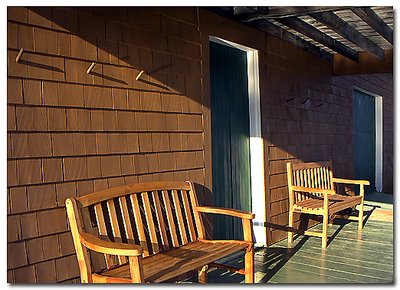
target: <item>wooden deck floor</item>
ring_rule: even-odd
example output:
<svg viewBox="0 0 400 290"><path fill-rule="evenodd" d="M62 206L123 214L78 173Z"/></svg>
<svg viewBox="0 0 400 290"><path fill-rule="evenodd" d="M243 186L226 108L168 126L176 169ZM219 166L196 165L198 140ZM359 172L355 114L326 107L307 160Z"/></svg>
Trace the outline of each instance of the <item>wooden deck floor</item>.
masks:
<svg viewBox="0 0 400 290"><path fill-rule="evenodd" d="M367 217L363 231L359 232L357 228L357 222L338 220L329 229L328 235L334 236L326 250L321 250L321 239L314 237L307 237L301 236L293 242L292 248L288 248L286 239L269 247L258 249L255 255L255 277L256 283L370 283L393 283L393 214L392 207L374 202L366 202L365 210L373 209L372 213ZM223 270L215 270L209 273L209 283L233 283L244 282L244 276L237 274L233 274ZM243 263L243 257L235 257L228 264L241 267ZM315 229L321 231L321 225L316 225Z"/></svg>

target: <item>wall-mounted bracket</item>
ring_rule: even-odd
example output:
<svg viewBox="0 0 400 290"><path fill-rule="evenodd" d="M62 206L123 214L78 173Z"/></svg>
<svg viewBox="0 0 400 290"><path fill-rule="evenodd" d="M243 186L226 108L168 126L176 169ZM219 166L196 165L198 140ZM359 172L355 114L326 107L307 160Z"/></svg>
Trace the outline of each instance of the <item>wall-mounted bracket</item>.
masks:
<svg viewBox="0 0 400 290"><path fill-rule="evenodd" d="M24 51L24 50L22 47L16 57L15 62L18 63L19 63L20 60Z"/></svg>
<svg viewBox="0 0 400 290"><path fill-rule="evenodd" d="M92 71L96 64L96 62L92 62L92 63L88 69L87 70L87 74L90 74L91 70Z"/></svg>
<svg viewBox="0 0 400 290"><path fill-rule="evenodd" d="M144 71L145 70L141 70L138 74L135 79L138 80L139 80L142 75L143 75Z"/></svg>

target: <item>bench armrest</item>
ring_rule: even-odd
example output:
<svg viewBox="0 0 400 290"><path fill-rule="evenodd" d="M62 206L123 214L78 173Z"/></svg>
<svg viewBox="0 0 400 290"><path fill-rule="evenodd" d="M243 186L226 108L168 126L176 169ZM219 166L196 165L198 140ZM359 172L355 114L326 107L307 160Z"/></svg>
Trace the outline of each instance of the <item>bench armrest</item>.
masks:
<svg viewBox="0 0 400 290"><path fill-rule="evenodd" d="M119 243L103 240L98 238L93 235L87 233L81 232L79 235L81 243L87 248L94 251L106 254L114 255L129 256L140 256L143 251L142 247L138 245L130 244Z"/></svg>
<svg viewBox="0 0 400 290"><path fill-rule="evenodd" d="M202 206L198 206L196 207L199 212L215 214L220 214L227 215L244 219L252 219L256 216L252 213L240 210L235 209L216 207Z"/></svg>
<svg viewBox="0 0 400 290"><path fill-rule="evenodd" d="M368 185L370 185L370 182L367 180L355 180L339 178L332 178L332 181L336 183L351 184Z"/></svg>
<svg viewBox="0 0 400 290"><path fill-rule="evenodd" d="M252 219L256 216L252 213L235 209L217 207L201 206L197 206L196 208L198 212L227 215L229 216L241 218L242 220L243 231L244 241L249 243L248 251L252 250L253 244L253 238Z"/></svg>
<svg viewBox="0 0 400 290"><path fill-rule="evenodd" d="M300 186L293 186L290 188L294 191L296 191L308 193L321 193L325 195L328 194L333 194L337 193L333 190L329 189L324 189L312 188Z"/></svg>

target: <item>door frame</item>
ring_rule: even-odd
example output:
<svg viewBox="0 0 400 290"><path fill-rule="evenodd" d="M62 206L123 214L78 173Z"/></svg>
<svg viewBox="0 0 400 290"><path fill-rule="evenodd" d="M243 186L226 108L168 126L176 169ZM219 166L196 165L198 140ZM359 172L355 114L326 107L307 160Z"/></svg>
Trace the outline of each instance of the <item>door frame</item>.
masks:
<svg viewBox="0 0 400 290"><path fill-rule="evenodd" d="M358 91L367 95L374 97L375 101L375 156L375 190L378 192L382 192L383 176L383 99L380 95L373 93L369 91L353 85L353 91Z"/></svg>
<svg viewBox="0 0 400 290"><path fill-rule="evenodd" d="M266 236L266 206L265 185L264 162L264 144L261 129L261 109L260 96L259 73L259 61L258 50L217 37L209 35L209 42L214 42L241 50L246 52L247 58L248 87L249 107L250 157L251 183L251 201L252 211L255 215L253 222L253 228L256 246L263 246L267 245Z"/></svg>

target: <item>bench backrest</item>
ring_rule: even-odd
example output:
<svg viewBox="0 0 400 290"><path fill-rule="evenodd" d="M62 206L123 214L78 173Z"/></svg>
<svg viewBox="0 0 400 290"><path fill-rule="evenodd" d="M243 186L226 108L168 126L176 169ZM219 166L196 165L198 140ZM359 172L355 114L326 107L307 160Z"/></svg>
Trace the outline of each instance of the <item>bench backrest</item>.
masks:
<svg viewBox="0 0 400 290"><path fill-rule="evenodd" d="M324 161L322 162L299 163L293 164L289 162L287 164L287 170L288 186L299 186L312 188L325 189L333 189L334 187L332 177L333 179L332 168L332 161ZM294 198L293 202L295 203L304 199L307 198L307 195L295 193L293 197Z"/></svg>
<svg viewBox="0 0 400 290"><path fill-rule="evenodd" d="M153 182L141 183L113 188L96 192L77 198L70 198L76 204L76 208L69 208L70 201L67 205L68 217L79 261L83 263L80 267L86 267L93 263L96 271L127 262L127 257L104 255L103 262L98 261L99 255L90 252L92 262L84 261L88 256L86 251L80 243L78 232L82 231L96 235L103 239L118 242L142 245L144 251L143 255L146 256L154 254L172 247L177 247L204 237L204 227L200 216L196 209L198 203L193 183L188 182Z"/></svg>

